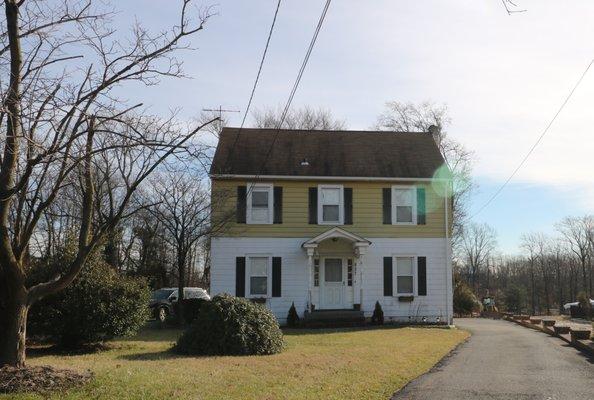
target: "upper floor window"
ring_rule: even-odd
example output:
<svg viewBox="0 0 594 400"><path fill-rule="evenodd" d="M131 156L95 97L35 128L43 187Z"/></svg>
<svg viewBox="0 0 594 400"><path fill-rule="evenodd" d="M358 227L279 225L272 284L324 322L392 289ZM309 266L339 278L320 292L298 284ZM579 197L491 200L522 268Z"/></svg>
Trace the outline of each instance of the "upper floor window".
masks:
<svg viewBox="0 0 594 400"><path fill-rule="evenodd" d="M416 188L408 186L392 186L392 224L416 224L417 215L416 192Z"/></svg>
<svg viewBox="0 0 594 400"><path fill-rule="evenodd" d="M253 184L248 186L247 205L247 224L273 224L273 186L270 184Z"/></svg>
<svg viewBox="0 0 594 400"><path fill-rule="evenodd" d="M334 224L338 225L343 224L344 206L343 193L343 189L342 185L320 185L318 191L319 191L318 202L318 208L319 224Z"/></svg>

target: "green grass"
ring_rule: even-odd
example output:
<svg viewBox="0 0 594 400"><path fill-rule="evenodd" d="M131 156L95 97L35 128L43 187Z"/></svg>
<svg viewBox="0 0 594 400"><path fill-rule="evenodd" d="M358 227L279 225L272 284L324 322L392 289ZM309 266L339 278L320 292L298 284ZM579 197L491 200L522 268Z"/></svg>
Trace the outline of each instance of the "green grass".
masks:
<svg viewBox="0 0 594 400"><path fill-rule="evenodd" d="M29 356L28 362L31 366L43 364L61 368L69 368L83 371L89 369L95 373L95 380L81 388L53 395L55 399L243 399L385 399L408 382L428 370L453 348L468 337L468 333L455 329L417 328L397 328L388 327L380 329L356 329L301 331L289 331L285 332L286 350L274 356L224 357L180 357L168 351L180 332L173 330L147 330L134 338L112 342L110 350L92 354L66 356L62 355ZM0 395L0 399L37 399L43 397L29 394L21 394L11 397Z"/></svg>

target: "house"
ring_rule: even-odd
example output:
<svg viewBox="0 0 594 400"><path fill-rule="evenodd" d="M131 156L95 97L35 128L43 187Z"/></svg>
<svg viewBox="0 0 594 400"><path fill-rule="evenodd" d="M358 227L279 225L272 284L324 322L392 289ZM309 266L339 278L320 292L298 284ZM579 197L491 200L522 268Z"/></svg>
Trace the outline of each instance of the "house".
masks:
<svg viewBox="0 0 594 400"><path fill-rule="evenodd" d="M451 184L443 160L431 134L357 131L314 131L225 128L221 134L211 167L213 220L225 227L211 241L211 294L226 293L254 299L270 308L281 324L285 322L289 308L293 302L300 316L324 315L322 310L352 310L370 318L377 300L381 304L386 320L452 323L452 272L450 234L451 202L448 195Z"/></svg>

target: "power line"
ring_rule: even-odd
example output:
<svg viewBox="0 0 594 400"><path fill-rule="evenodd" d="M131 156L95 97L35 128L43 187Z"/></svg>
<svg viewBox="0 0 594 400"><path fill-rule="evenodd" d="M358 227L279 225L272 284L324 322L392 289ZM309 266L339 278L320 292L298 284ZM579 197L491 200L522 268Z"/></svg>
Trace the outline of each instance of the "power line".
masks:
<svg viewBox="0 0 594 400"><path fill-rule="evenodd" d="M277 124L276 131L265 157L259 172L256 176L255 181L261 175L270 156L281 129L283 123L289 110L294 97L304 72L322 26L329 7L332 0L327 0L320 17L312 38L301 66L282 113Z"/></svg>
<svg viewBox="0 0 594 400"><path fill-rule="evenodd" d="M277 4L264 49L257 73L251 92L242 120L242 121L235 139L226 159L225 166L224 170L226 170L227 165L233 154L235 148L249 112L261 74L266 57L269 46L276 21L279 9L281 4L281 0L278 0Z"/></svg>
<svg viewBox="0 0 594 400"><path fill-rule="evenodd" d="M594 59L592 59L582 74L579 79L563 102L551 120L533 145L517 167L507 179L480 209L472 215L469 219L473 218L485 209L502 191L505 187L522 167L538 145L542 140L573 95L594 63Z"/></svg>

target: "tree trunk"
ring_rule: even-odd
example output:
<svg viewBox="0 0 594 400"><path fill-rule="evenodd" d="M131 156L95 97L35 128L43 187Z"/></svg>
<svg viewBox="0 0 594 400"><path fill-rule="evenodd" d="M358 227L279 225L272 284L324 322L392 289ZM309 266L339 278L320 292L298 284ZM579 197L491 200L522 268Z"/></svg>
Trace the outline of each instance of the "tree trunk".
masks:
<svg viewBox="0 0 594 400"><path fill-rule="evenodd" d="M186 253L184 248L180 246L178 249L177 261L178 273L178 286L179 290L178 297L177 310L178 314L177 317L181 324L185 324L185 321L183 320L184 312L183 308L184 306L184 293L183 289L185 285Z"/></svg>
<svg viewBox="0 0 594 400"><path fill-rule="evenodd" d="M18 367L24 367L26 357L25 353L26 327L28 308L25 290L20 290L18 294L8 295L3 301L5 306L0 317L0 366L8 365Z"/></svg>

